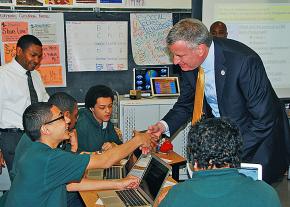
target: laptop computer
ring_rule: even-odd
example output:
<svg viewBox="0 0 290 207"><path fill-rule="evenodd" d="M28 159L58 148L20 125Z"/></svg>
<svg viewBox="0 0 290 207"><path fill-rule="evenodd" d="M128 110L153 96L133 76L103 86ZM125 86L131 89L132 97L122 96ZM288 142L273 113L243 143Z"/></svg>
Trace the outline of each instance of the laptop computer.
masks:
<svg viewBox="0 0 290 207"><path fill-rule="evenodd" d="M155 155L149 155L150 159L148 164L145 169L139 186L137 189L133 189L117 191L104 191L98 192L98 196L102 201L105 206L112 207L138 206L153 206L163 186L168 175L171 170L171 166L166 163Z"/></svg>
<svg viewBox="0 0 290 207"><path fill-rule="evenodd" d="M262 166L261 164L245 163L241 163L240 166L240 168L238 168L238 172L245 175L250 177L254 179L252 180L262 180ZM193 173L191 164L188 163L186 164L188 173L190 178L192 178L192 175Z"/></svg>
<svg viewBox="0 0 290 207"><path fill-rule="evenodd" d="M238 168L239 173L241 173L254 179L255 180L262 180L262 166L261 164L247 163L241 163L240 168Z"/></svg>
<svg viewBox="0 0 290 207"><path fill-rule="evenodd" d="M179 96L180 94L180 90L179 81L178 77L155 77L150 79L151 85L151 90L152 96L166 97L171 96Z"/></svg>
<svg viewBox="0 0 290 207"><path fill-rule="evenodd" d="M127 175L130 171L133 166L133 164L131 161L133 154L132 154L126 159L124 159L120 161L120 165L115 165L109 168L105 169L92 169L88 170L87 177L89 179L101 180L120 179L126 177Z"/></svg>

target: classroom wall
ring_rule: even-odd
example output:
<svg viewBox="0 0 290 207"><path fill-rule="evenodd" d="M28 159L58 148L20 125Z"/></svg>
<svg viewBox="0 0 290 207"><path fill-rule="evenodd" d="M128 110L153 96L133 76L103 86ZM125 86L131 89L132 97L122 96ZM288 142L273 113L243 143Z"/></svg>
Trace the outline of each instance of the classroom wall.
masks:
<svg viewBox="0 0 290 207"><path fill-rule="evenodd" d="M52 94L56 92L63 91L68 93L75 97L79 102L83 102L86 93L89 88L94 85L99 84L103 84L108 86L117 91L121 94L127 94L133 86L133 68L138 67L135 63L132 56L132 50L131 46L130 35L129 35L128 42L128 70L124 71L108 71L104 72L100 71L96 72L66 72L67 87L61 87L47 88L48 93ZM64 14L64 21L122 21L126 21L130 22L130 13L126 12L103 12L98 15L93 12L68 12ZM173 24L183 18L190 17L190 12L186 13L173 13ZM170 75L178 75L178 69L170 64ZM130 27L128 33L130 34Z"/></svg>

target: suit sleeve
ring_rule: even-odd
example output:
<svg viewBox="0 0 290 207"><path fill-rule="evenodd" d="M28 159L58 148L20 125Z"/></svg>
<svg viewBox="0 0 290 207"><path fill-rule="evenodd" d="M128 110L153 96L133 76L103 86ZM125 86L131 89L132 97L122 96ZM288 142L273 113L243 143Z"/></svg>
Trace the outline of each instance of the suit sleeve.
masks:
<svg viewBox="0 0 290 207"><path fill-rule="evenodd" d="M181 84L181 92L179 97L177 101L174 105L172 109L166 114L162 120L163 120L167 123L169 127L170 133L172 135L184 124L192 117L193 105L194 101L195 87L195 83L197 72L190 71L188 72L183 72Z"/></svg>

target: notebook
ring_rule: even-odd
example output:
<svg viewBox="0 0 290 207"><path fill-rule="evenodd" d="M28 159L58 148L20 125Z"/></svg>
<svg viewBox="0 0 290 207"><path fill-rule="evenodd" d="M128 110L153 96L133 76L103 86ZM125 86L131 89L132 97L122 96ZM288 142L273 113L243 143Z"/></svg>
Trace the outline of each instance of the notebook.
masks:
<svg viewBox="0 0 290 207"><path fill-rule="evenodd" d="M131 163L131 156L132 158L133 154L126 159L122 159L124 160L120 161L120 165L115 165L109 168L105 169L92 169L88 170L87 177L89 179L101 180L118 179L125 178L130 171L133 165L133 163Z"/></svg>
<svg viewBox="0 0 290 207"><path fill-rule="evenodd" d="M137 189L133 189L117 191L104 191L98 192L98 196L102 201L105 206L112 207L138 206L153 206L164 184L166 179L171 171L171 167L162 160L154 155L149 155L150 159L145 169L139 186Z"/></svg>
<svg viewBox="0 0 290 207"><path fill-rule="evenodd" d="M178 77L155 77L150 79L151 85L151 90L152 96L179 96L180 94L180 90L179 81Z"/></svg>

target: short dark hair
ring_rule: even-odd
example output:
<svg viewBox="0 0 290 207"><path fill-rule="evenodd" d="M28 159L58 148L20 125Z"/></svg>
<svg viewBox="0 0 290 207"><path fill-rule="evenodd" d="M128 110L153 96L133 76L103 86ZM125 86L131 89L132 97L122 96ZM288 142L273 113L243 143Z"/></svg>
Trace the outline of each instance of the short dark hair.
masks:
<svg viewBox="0 0 290 207"><path fill-rule="evenodd" d="M18 41L16 46L22 48L20 49L24 50L31 46L32 44L37 45L42 47L42 44L40 40L36 37L32 35L27 34L29 35L24 35L20 37Z"/></svg>
<svg viewBox="0 0 290 207"><path fill-rule="evenodd" d="M58 92L49 97L48 103L49 103L56 106L63 112L68 111L72 114L74 110L77 103L76 99L74 98L70 95L64 92Z"/></svg>
<svg viewBox="0 0 290 207"><path fill-rule="evenodd" d="M214 167L221 168L227 165L232 168L239 167L241 161L241 157L242 139L238 127L227 118L214 118L210 119L206 119L199 122L192 126L189 132L188 137L188 158L194 166L196 161L198 166L200 168L206 169Z"/></svg>
<svg viewBox="0 0 290 207"><path fill-rule="evenodd" d="M94 85L96 86L92 86L88 91L85 98L85 106L88 110L89 109L95 106L97 99L102 97L107 98L111 98L113 102L114 98L114 95L112 89L104 85Z"/></svg>
<svg viewBox="0 0 290 207"><path fill-rule="evenodd" d="M41 135L40 130L41 126L45 124L46 122L50 121L53 115L51 111L52 105L46 102L39 102L32 104L26 108L23 114L23 126L26 133L31 139L33 141L35 141L39 139Z"/></svg>

